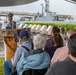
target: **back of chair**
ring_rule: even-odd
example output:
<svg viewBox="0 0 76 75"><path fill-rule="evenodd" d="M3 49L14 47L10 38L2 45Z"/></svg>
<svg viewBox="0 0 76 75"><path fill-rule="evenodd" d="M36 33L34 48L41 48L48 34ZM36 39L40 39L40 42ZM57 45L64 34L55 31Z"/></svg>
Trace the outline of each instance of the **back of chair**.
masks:
<svg viewBox="0 0 76 75"><path fill-rule="evenodd" d="M47 73L47 68L43 69L37 69L33 70L35 69L31 70L28 70L24 71L22 75L45 75L46 71Z"/></svg>

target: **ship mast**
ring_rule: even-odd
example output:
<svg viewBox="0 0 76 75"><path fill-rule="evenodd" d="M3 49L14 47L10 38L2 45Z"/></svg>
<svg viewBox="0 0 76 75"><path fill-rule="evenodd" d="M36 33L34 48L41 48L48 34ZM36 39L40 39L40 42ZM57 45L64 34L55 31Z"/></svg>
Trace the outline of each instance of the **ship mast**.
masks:
<svg viewBox="0 0 76 75"><path fill-rule="evenodd" d="M49 13L49 0L45 0L45 12L48 13Z"/></svg>

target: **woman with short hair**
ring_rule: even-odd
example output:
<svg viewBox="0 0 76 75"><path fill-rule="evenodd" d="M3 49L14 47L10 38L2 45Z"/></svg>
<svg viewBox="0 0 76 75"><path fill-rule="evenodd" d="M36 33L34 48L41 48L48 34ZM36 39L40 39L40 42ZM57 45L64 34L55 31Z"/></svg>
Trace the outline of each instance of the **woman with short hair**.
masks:
<svg viewBox="0 0 76 75"><path fill-rule="evenodd" d="M46 42L46 37L40 34L37 34L36 36L35 35L33 40L33 44L34 44L34 50L31 50L32 51L26 52L22 54L21 60L17 63L17 72L18 72L18 75L22 75L23 72L23 75L28 75L26 74L26 70L34 69L32 70L45 69L45 68L48 68L50 66L50 57L49 54L43 50L44 47ZM41 75L41 74L36 73L36 75ZM27 72L28 73L28 72ZM43 74L42 75L43 75Z"/></svg>

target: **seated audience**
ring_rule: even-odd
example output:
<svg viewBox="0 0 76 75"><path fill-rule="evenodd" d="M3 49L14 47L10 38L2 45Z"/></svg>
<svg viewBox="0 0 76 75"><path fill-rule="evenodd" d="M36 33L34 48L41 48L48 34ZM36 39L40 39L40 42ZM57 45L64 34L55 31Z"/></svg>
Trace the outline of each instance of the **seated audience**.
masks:
<svg viewBox="0 0 76 75"><path fill-rule="evenodd" d="M66 46L59 48L55 51L53 58L52 56L51 64L55 63L56 62L62 61L68 56L69 52L67 45L66 43ZM73 30L69 30L67 33L67 37L66 42L68 42L69 37L74 34L76 34L76 30L72 29Z"/></svg>
<svg viewBox="0 0 76 75"><path fill-rule="evenodd" d="M45 46L46 40L45 36L44 36L40 34L36 34L38 35L34 36L34 41L33 39L34 46L34 50L27 52L23 53L21 57L21 58L17 64L17 68L16 66L18 74L18 75L22 75L23 72L27 70L34 69L35 70L47 68L50 66L50 57L48 53L43 50L44 46ZM38 75L38 74L37 73L37 75Z"/></svg>
<svg viewBox="0 0 76 75"><path fill-rule="evenodd" d="M74 34L69 38L68 42L68 46L69 52L68 58L67 56L66 59L60 62L57 62L50 67L50 70L44 75L76 75L76 34Z"/></svg>
<svg viewBox="0 0 76 75"><path fill-rule="evenodd" d="M52 40L52 35L53 37L55 33L59 33L60 31L60 29L56 26L55 25L52 29L51 35L50 40L49 38L46 42L46 46L45 44L44 50L48 50L49 48L49 47L53 46L51 42Z"/></svg>
<svg viewBox="0 0 76 75"><path fill-rule="evenodd" d="M51 44L54 45L48 48L50 49L45 50L50 56L51 60L53 56L55 51L56 51L56 49L63 46L63 41L60 35L61 34L54 34L54 36L52 36L52 39Z"/></svg>
<svg viewBox="0 0 76 75"><path fill-rule="evenodd" d="M11 71L11 69L15 67L16 66L18 61L19 61L21 56L23 52L27 52L31 50L32 50L32 45L30 41L29 40L29 35L27 31L22 30L19 35L19 41L21 46L18 47L13 58L10 60L5 61L4 64L4 69L5 75L10 75ZM26 47L26 48L25 49L25 47Z"/></svg>
<svg viewBox="0 0 76 75"><path fill-rule="evenodd" d="M61 27L60 32L60 34L63 40L64 45L66 45L66 39L65 28L63 27Z"/></svg>

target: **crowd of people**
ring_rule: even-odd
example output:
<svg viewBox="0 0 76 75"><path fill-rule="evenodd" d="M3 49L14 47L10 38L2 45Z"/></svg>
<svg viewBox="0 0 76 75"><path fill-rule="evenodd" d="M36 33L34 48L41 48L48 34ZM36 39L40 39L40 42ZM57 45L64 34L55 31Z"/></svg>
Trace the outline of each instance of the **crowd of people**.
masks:
<svg viewBox="0 0 76 75"><path fill-rule="evenodd" d="M76 62L76 30L73 29L69 30L66 34L66 29L62 27L59 29L58 27L54 26L52 29L50 38L46 40L46 36L42 34L38 34L33 37L32 40L34 41L31 41L31 35L28 33L29 32L23 29L19 34L19 43L18 41L19 46L16 51L13 58L10 60L6 60L4 63L4 69L5 75L12 75L11 71L12 69L16 69L17 74L15 75L75 75L76 73L76 64L75 66ZM33 70L37 72L34 74L27 74L30 72L27 70ZM44 73L44 68L45 69L48 69L46 70L45 71ZM10 22L9 24L11 24Z"/></svg>

